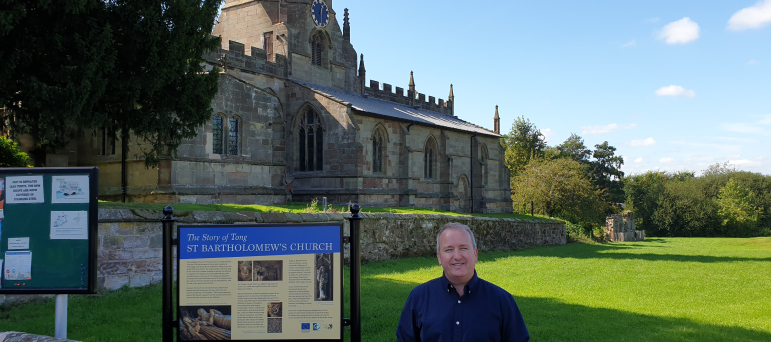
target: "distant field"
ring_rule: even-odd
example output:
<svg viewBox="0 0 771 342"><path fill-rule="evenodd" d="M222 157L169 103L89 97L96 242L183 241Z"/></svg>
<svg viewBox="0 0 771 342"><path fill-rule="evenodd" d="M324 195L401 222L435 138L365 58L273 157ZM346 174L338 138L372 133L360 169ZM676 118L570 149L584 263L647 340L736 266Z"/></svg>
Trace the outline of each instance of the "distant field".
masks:
<svg viewBox="0 0 771 342"><path fill-rule="evenodd" d="M260 212L262 213L273 212L279 213L284 212L299 213L310 212L321 212L323 208L320 205L313 207L309 204L297 202L291 202L287 205L283 206L249 205L227 204L173 204L174 211L211 211L234 212ZM364 207L361 212L378 213L392 213L405 214L409 213L420 214L439 214L461 216L469 216L526 219L537 220L551 220L545 217L514 214L467 214L428 208L406 207ZM167 204L139 203L127 203L99 201L99 208L106 209L119 209L152 210L162 211ZM349 212L348 207L331 205L330 208L332 212L343 213Z"/></svg>
<svg viewBox="0 0 771 342"><path fill-rule="evenodd" d="M534 341L771 341L771 238L730 239L724 238L652 238L642 242L603 244L571 244L564 246L540 247L518 251L481 254L477 269L480 276L501 286L513 294L522 312ZM100 296L70 296L69 338L86 341L158 341L160 336L161 294L158 285L137 289L125 289ZM410 258L362 265L362 295L363 341L393 341L396 324L406 297L414 286L440 275L441 269L434 258ZM54 327L54 303L47 302L0 309L0 331L14 330L52 336Z"/></svg>

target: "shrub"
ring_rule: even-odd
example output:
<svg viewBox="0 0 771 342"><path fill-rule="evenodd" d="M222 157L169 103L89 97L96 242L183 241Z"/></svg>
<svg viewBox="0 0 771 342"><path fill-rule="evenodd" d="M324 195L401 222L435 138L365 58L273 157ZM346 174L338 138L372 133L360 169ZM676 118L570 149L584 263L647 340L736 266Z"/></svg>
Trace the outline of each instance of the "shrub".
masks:
<svg viewBox="0 0 771 342"><path fill-rule="evenodd" d="M29 156L25 153L20 151L18 144L7 137L0 136L0 167L24 167L29 166L30 162Z"/></svg>
<svg viewBox="0 0 771 342"><path fill-rule="evenodd" d="M729 236L750 236L757 233L757 227L762 215L762 209L755 205L757 201L755 193L746 188L741 186L731 178L726 185L720 189L716 203L718 207L718 214L721 220L721 224L725 228L724 232Z"/></svg>

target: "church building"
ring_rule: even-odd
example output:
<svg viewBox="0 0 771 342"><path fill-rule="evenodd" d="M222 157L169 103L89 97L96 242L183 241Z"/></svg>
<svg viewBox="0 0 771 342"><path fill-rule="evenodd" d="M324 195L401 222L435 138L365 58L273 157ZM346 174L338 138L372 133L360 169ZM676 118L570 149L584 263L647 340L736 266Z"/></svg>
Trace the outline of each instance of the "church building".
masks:
<svg viewBox="0 0 771 342"><path fill-rule="evenodd" d="M412 73L406 89L367 79L364 56L357 53L350 40L351 27L347 8L339 18L331 0L226 0L212 35L222 37L222 48L205 56L206 64L220 68L219 91L212 104L213 116L194 139L184 141L174 158L162 161L159 168L146 170L142 160L128 156L129 166L122 172L120 151L107 135L96 132L79 142L78 165L100 166L100 198L117 198L124 190L129 201L146 202L194 203L284 204L288 201L305 202L326 198L328 203L338 204L358 203L364 206L411 206L467 212L511 212L509 172L504 163L504 152L500 144L500 125L496 106L493 131L457 118L452 84L446 101L418 92ZM121 174L129 175L121 183Z"/></svg>

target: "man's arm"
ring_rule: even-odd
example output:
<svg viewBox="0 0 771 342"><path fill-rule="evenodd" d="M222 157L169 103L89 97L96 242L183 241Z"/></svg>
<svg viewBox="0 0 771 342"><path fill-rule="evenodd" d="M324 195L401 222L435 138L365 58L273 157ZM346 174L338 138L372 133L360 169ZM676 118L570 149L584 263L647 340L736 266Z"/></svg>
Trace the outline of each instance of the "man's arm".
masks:
<svg viewBox="0 0 771 342"><path fill-rule="evenodd" d="M507 292L506 293L508 300L501 300L501 311L503 319L503 323L501 329L501 341L510 342L527 342L530 338L526 325L519 309L512 295Z"/></svg>
<svg viewBox="0 0 771 342"><path fill-rule="evenodd" d="M406 302L399 320L396 332L397 342L420 342L420 329L421 325L419 316L415 309L416 305L415 291L413 289Z"/></svg>

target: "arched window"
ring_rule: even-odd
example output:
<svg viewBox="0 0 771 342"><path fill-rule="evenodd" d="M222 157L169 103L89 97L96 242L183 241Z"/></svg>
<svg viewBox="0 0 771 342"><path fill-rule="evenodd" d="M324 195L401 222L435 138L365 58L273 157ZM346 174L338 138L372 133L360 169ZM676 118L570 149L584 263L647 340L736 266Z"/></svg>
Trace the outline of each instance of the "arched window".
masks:
<svg viewBox="0 0 771 342"><path fill-rule="evenodd" d="M309 108L300 118L299 127L299 142L298 146L299 150L299 167L300 171L323 171L323 131L320 118L314 110Z"/></svg>
<svg viewBox="0 0 771 342"><path fill-rule="evenodd" d="M223 148L224 134L224 119L222 115L216 114L212 120L212 131L213 135L212 142L213 149L212 152L214 154L223 154L224 152Z"/></svg>
<svg viewBox="0 0 771 342"><path fill-rule="evenodd" d="M228 155L239 155L239 137L240 121L238 117L233 117L229 119L228 138Z"/></svg>
<svg viewBox="0 0 771 342"><path fill-rule="evenodd" d="M311 42L311 46L312 64L318 66L322 66L322 58L324 49L324 45L321 34L316 33L313 37Z"/></svg>
<svg viewBox="0 0 771 342"><path fill-rule="evenodd" d="M438 171L436 167L437 157L437 152L436 143L433 137L429 137L426 143L424 151L424 178L429 179L436 179Z"/></svg>
<svg viewBox="0 0 771 342"><path fill-rule="evenodd" d="M484 145L481 145L481 161L480 159L481 167L481 172L482 184L487 186L488 182L488 167L487 163L488 157L488 151L486 145L482 144Z"/></svg>
<svg viewBox="0 0 771 342"><path fill-rule="evenodd" d="M381 125L374 133L372 139L372 172L385 172L385 167L384 167L386 156L387 147L386 144L387 143L386 132Z"/></svg>

